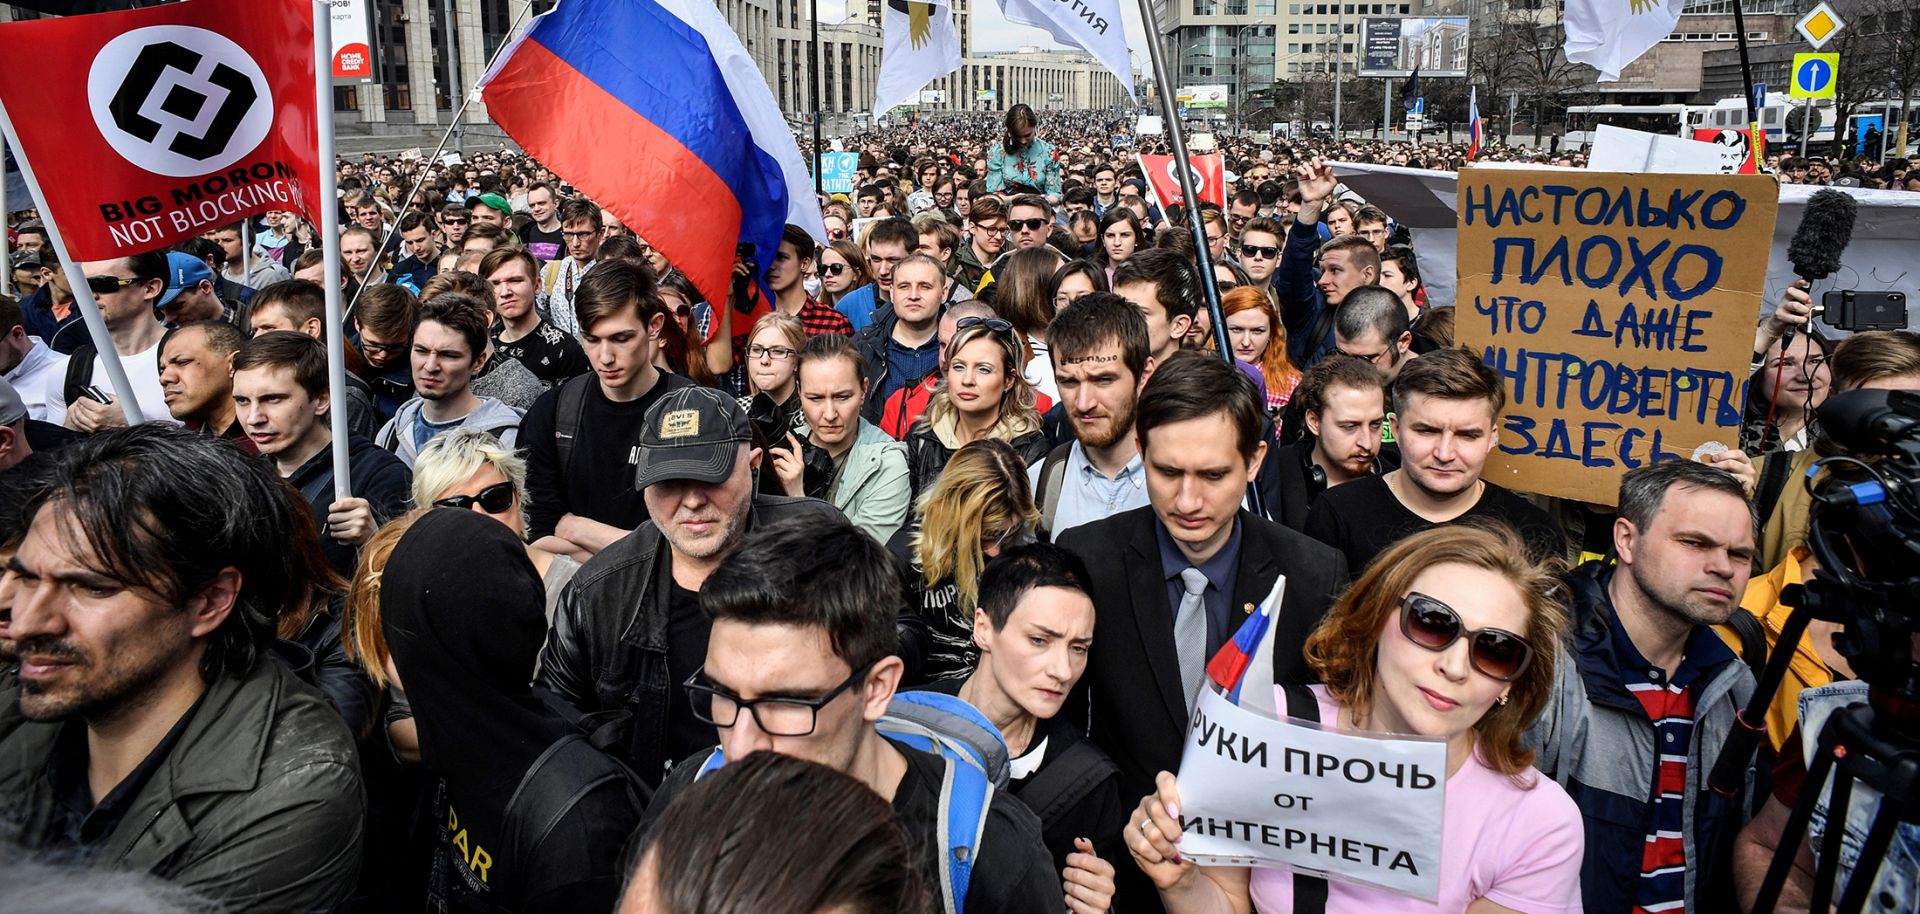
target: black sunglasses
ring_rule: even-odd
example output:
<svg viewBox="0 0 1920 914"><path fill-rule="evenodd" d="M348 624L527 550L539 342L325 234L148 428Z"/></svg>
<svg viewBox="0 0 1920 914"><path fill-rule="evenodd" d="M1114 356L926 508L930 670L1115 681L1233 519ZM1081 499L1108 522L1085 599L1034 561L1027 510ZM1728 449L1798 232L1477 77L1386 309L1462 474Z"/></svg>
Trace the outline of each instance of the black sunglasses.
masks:
<svg viewBox="0 0 1920 914"><path fill-rule="evenodd" d="M452 496L434 501L433 506L467 510L477 503L484 512L491 514L499 514L508 510L512 504L515 493L514 486L510 480L492 485L482 490L476 495Z"/></svg>
<svg viewBox="0 0 1920 914"><path fill-rule="evenodd" d="M1456 610L1446 604L1417 592L1410 592L1402 601L1401 629L1404 636L1420 647L1437 652L1444 651L1462 637L1470 637L1469 661L1472 667L1488 677L1504 682L1512 682L1525 670L1531 660L1533 649L1521 635L1493 627L1468 631Z"/></svg>
<svg viewBox="0 0 1920 914"><path fill-rule="evenodd" d="M86 280L88 288L95 294L110 294L142 282L139 278L124 278L112 276L88 276Z"/></svg>
<svg viewBox="0 0 1920 914"><path fill-rule="evenodd" d="M1002 333L1010 333L1014 329L1012 324L1007 320L995 317L973 316L959 318L955 324L956 332L983 325L990 331Z"/></svg>
<svg viewBox="0 0 1920 914"><path fill-rule="evenodd" d="M1008 228L1018 230L1037 231L1050 224L1050 220L1039 218L1032 218L1023 220L1009 220Z"/></svg>
<svg viewBox="0 0 1920 914"><path fill-rule="evenodd" d="M1241 249L1245 257L1259 257L1263 259L1276 259L1279 255L1282 248L1275 246L1267 246L1247 245L1243 244Z"/></svg>
<svg viewBox="0 0 1920 914"><path fill-rule="evenodd" d="M822 263L817 271L819 276L839 276L843 274L847 268L847 264L843 263L836 263L828 264Z"/></svg>

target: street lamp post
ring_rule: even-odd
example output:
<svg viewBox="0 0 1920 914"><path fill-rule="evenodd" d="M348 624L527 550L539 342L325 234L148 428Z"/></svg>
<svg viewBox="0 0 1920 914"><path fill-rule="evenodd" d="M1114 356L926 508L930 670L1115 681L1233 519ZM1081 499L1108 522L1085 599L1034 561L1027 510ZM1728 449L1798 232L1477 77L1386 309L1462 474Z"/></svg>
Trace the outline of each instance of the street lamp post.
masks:
<svg viewBox="0 0 1920 914"><path fill-rule="evenodd" d="M1245 74L1247 63L1246 45L1244 38L1247 31L1260 27L1257 23L1240 27L1235 33L1236 43L1236 51L1234 97L1234 120L1237 133L1245 135L1245 123L1242 114L1241 99L1246 85Z"/></svg>

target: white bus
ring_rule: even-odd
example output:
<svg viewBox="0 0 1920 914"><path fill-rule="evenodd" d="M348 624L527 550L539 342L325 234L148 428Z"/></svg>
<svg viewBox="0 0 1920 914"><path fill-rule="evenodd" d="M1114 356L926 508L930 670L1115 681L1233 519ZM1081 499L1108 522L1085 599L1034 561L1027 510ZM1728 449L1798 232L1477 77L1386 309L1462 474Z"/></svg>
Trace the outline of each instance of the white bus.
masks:
<svg viewBox="0 0 1920 914"><path fill-rule="evenodd" d="M1708 108L1681 104L1641 105L1604 104L1585 106L1570 106L1567 110L1567 127L1564 137L1564 144L1575 149L1591 145L1597 127L1605 125L1663 135L1691 137L1693 128L1703 125Z"/></svg>

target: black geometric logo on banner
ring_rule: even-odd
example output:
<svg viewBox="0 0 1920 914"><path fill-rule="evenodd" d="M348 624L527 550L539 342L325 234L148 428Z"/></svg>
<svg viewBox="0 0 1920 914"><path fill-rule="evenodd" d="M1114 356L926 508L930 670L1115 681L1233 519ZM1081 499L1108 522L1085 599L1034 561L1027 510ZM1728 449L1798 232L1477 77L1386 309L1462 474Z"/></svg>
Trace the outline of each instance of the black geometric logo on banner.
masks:
<svg viewBox="0 0 1920 914"><path fill-rule="evenodd" d="M205 75L199 76L203 55L170 40L143 47L108 106L114 123L127 133L151 143L157 141L163 129L170 128L175 132L165 148L176 154L198 160L212 159L226 150L240 124L259 96L249 76L219 61ZM164 124L140 113L168 70L182 71L158 106L159 112L168 115L171 122ZM218 108L202 133L191 132L217 98Z"/></svg>

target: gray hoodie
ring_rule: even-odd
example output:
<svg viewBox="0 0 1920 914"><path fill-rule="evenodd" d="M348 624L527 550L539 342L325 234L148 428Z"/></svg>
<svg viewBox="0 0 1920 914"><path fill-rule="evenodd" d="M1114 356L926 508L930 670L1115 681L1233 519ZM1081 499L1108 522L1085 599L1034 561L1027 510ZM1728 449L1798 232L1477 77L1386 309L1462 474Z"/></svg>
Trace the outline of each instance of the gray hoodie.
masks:
<svg viewBox="0 0 1920 914"><path fill-rule="evenodd" d="M482 396L478 407L461 420L437 431L434 436L462 428L479 428L493 434L505 447L514 448L522 412L495 398ZM417 396L402 404L395 416L383 426L375 440L379 446L392 452L411 468L420 450L414 443L414 431L424 401Z"/></svg>

